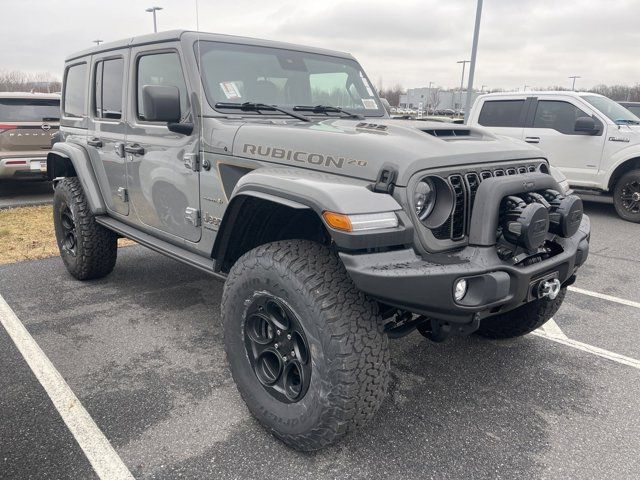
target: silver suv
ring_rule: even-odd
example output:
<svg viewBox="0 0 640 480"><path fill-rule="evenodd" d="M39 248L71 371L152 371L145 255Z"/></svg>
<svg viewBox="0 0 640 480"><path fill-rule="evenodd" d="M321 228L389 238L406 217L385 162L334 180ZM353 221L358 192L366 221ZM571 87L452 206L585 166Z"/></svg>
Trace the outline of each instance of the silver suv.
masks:
<svg viewBox="0 0 640 480"><path fill-rule="evenodd" d="M60 96L56 94L26 93L20 92L0 92L0 180L26 178L44 178L46 174L46 158L51 145L52 138L57 133L60 111Z"/></svg>
<svg viewBox="0 0 640 480"><path fill-rule="evenodd" d="M61 137L48 158L49 173L55 183L54 218L60 254L70 274L81 280L104 277L116 266L116 238L122 235L225 281L221 307L225 348L233 377L249 409L268 430L289 445L302 450L321 449L373 417L385 396L390 370L389 340L416 330L433 341L474 333L491 338L514 338L538 328L556 312L588 253L590 226L579 199L562 191L538 149L462 125L390 119L361 66L350 54L269 41L221 35L177 31L124 40L71 55L66 62L62 106Z"/></svg>

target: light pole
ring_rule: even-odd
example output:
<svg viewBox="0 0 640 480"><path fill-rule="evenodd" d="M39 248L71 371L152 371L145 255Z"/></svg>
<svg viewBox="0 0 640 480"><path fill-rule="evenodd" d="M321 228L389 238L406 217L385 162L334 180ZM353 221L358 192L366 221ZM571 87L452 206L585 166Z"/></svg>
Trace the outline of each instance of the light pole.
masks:
<svg viewBox="0 0 640 480"><path fill-rule="evenodd" d="M93 43L97 44L95 45L100 45L100 43L103 43L103 40L99 39L95 39L97 40L93 40Z"/></svg>
<svg viewBox="0 0 640 480"><path fill-rule="evenodd" d="M460 102L459 104L461 109L462 107L462 95L464 79L465 68L467 63L470 63L470 61L464 60L460 61L457 61L458 64L462 64L463 65L462 70L461 82L460 87Z"/></svg>
<svg viewBox="0 0 640 480"><path fill-rule="evenodd" d="M464 120L465 125L468 120L469 112L471 105L471 100L473 89L473 84L475 71L477 52L480 25L483 2L483 0L477 0L477 5L475 22L473 38L470 69L468 84L468 90L465 109Z"/></svg>
<svg viewBox="0 0 640 480"><path fill-rule="evenodd" d="M157 32L157 26L156 15L156 11L162 10L163 8L161 7L153 6L151 7L146 9L145 11L153 14L153 18L154 32Z"/></svg>
<svg viewBox="0 0 640 480"><path fill-rule="evenodd" d="M575 91L575 83L576 79L581 78L581 76L573 75L575 76L570 76L567 78L572 79L573 79L572 88L573 91Z"/></svg>

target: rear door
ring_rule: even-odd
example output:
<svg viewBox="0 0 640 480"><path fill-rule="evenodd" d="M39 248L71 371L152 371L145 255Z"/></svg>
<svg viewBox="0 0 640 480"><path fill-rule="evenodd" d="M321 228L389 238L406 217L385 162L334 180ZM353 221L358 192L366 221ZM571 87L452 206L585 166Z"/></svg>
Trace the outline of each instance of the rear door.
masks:
<svg viewBox="0 0 640 480"><path fill-rule="evenodd" d="M25 163L21 167L38 172L46 170L46 155L51 146L51 138L57 132L60 118L60 100L56 98L38 98L34 95L27 97L10 97L0 98L0 156L5 159L14 158Z"/></svg>
<svg viewBox="0 0 640 480"><path fill-rule="evenodd" d="M573 185L590 185L597 177L604 146L604 125L594 111L571 97L564 97L539 95L532 113L529 124L524 130L524 139L542 149L551 164L561 170ZM575 120L580 117L593 117L600 126L600 132L596 135L590 135L575 131Z"/></svg>
<svg viewBox="0 0 640 480"><path fill-rule="evenodd" d="M523 134L524 122L529 104L531 100L523 96L518 98L498 99L487 98L480 107L477 122L480 126L486 127L492 132L501 135L507 136L518 139L522 139Z"/></svg>
<svg viewBox="0 0 640 480"><path fill-rule="evenodd" d="M168 85L177 87L180 93L182 122L192 122L185 69L176 44L161 44L152 46L143 46L132 49L130 63L130 91L128 105L129 110L126 151L129 193L131 204L142 227L146 227L164 232L171 237L197 243L201 237L199 172L187 166L189 157L198 153L198 130L186 135L169 131L166 123L145 120L141 91L144 85Z"/></svg>
<svg viewBox="0 0 640 480"><path fill-rule="evenodd" d="M124 215L129 215L124 145L126 140L126 118L123 106L126 102L126 65L128 65L129 55L128 49L112 51L93 57L91 84L91 103L89 129L87 146L98 181L109 210Z"/></svg>

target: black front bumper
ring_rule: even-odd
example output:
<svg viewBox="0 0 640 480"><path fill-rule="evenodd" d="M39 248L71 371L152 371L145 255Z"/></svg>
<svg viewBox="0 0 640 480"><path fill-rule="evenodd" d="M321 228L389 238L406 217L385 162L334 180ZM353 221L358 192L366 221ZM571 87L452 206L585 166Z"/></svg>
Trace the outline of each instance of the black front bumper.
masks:
<svg viewBox="0 0 640 480"><path fill-rule="evenodd" d="M564 286L572 281L577 270L585 261L589 252L590 220L585 214L579 229L571 238L553 237L551 242L556 243L558 254L529 266L515 265L499 258L496 251L495 238L500 200L506 195L543 188L552 188L555 183L550 176L535 174L528 176L490 179L482 183L477 195L471 223L469 245L453 253L425 254L421 256L412 248L379 253L357 254L342 252L340 256L350 276L359 289L386 304L433 318L458 323L469 323L476 314L482 318L513 309L533 299L532 292L538 280L555 276ZM467 280L468 290L462 301L455 301L453 293L456 282L463 278Z"/></svg>

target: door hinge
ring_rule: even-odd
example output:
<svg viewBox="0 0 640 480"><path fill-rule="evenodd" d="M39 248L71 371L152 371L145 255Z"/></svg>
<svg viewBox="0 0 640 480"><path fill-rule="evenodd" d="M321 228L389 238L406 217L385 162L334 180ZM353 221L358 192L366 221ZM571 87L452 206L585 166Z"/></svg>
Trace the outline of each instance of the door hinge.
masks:
<svg viewBox="0 0 640 480"><path fill-rule="evenodd" d="M199 227L201 223L200 210L191 207L187 207L185 211L185 215L184 215L186 222L194 227Z"/></svg>
<svg viewBox="0 0 640 480"><path fill-rule="evenodd" d="M123 187L119 187L117 190L117 195L121 200L122 202L126 203L129 201L128 192L127 188Z"/></svg>
<svg viewBox="0 0 640 480"><path fill-rule="evenodd" d="M183 158L184 166L188 169L192 170L193 171L198 171L199 169L199 157L197 153L186 153L188 154L184 154Z"/></svg>

